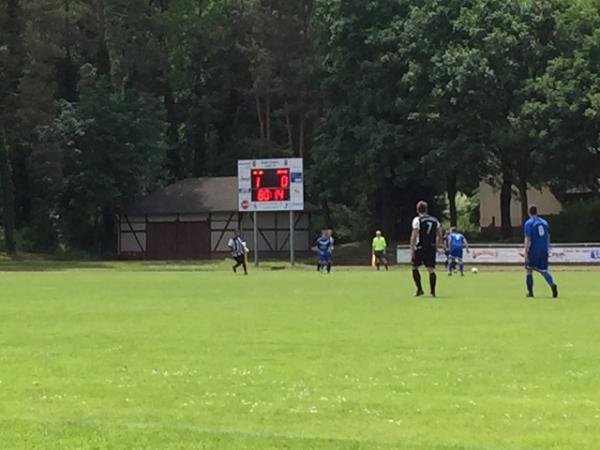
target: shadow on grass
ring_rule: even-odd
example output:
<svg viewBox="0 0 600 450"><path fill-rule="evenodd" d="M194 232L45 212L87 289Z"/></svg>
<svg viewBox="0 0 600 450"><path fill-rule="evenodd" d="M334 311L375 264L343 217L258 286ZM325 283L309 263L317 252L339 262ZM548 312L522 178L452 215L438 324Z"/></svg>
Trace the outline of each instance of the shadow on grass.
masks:
<svg viewBox="0 0 600 450"><path fill-rule="evenodd" d="M176 270L186 271L213 270L218 270L225 267L223 261L119 261L97 260L70 260L38 257L21 257L12 259L0 256L0 272L34 272L57 271L90 270L131 271Z"/></svg>
<svg viewBox="0 0 600 450"><path fill-rule="evenodd" d="M98 260L73 260L57 259L49 257L32 256L30 255L12 259L0 255L0 272L47 272L100 270L130 272L166 272L170 271L177 272L206 272L231 271L232 259L210 260L155 261L146 260L142 261L120 261ZM250 265L250 270L270 271L288 270L292 268L281 261L263 261L258 269ZM298 264L295 269L302 269L302 264Z"/></svg>

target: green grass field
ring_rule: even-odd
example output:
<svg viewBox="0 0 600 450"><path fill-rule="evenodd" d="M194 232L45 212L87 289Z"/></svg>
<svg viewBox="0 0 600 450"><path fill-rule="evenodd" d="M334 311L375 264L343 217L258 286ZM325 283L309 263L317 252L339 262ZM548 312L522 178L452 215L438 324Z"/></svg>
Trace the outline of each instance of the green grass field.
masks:
<svg viewBox="0 0 600 450"><path fill-rule="evenodd" d="M235 276L223 266L199 265L0 264L0 445L1 449L384 449L447 450L600 449L600 272L557 272L562 298L551 300L547 288L536 278L538 299L524 299L523 275L518 271L483 272L463 278L440 276L438 299L415 299L409 270L396 268L388 274L364 270L339 271L330 276L321 276L311 270L253 271L249 277Z"/></svg>

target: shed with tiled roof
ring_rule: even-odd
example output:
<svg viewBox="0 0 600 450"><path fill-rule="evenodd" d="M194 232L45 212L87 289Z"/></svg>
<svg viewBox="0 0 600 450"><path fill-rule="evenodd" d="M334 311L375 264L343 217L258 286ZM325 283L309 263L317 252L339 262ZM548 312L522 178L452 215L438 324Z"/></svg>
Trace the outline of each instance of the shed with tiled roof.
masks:
<svg viewBox="0 0 600 450"><path fill-rule="evenodd" d="M250 249L255 249L252 232L253 226L253 214L238 212L238 181L236 177L187 178L141 198L124 210L119 219L119 256L129 259L172 260L220 258L228 254L227 242L238 227L243 231ZM289 252L289 217L287 212L263 212L258 215L258 249L262 256L283 257ZM306 203L304 211L295 213L294 249L299 254L310 252L311 216L318 208Z"/></svg>

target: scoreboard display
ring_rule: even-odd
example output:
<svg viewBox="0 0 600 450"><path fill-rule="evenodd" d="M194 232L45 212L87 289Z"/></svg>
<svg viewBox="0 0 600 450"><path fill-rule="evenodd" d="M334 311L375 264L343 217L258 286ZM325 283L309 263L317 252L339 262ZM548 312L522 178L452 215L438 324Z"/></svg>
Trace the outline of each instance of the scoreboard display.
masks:
<svg viewBox="0 0 600 450"><path fill-rule="evenodd" d="M285 201L289 201L290 197L290 173L289 168L281 168L279 169L255 169L251 171L252 183L252 202L258 202Z"/></svg>
<svg viewBox="0 0 600 450"><path fill-rule="evenodd" d="M239 210L240 211L289 211L300 210L304 209L303 178L303 170L302 159L287 159L238 160Z"/></svg>

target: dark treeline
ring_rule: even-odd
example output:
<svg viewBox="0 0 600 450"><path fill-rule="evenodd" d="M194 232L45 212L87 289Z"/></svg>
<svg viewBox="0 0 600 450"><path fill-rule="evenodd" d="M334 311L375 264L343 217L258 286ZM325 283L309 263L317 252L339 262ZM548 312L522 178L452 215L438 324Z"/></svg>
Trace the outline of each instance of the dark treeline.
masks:
<svg viewBox="0 0 600 450"><path fill-rule="evenodd" d="M500 187L504 237L510 236L510 202L514 189L526 200L527 185L550 185L560 198L572 187L596 187L599 171L600 85L600 0L181 0L0 0L0 202L7 250L13 250L15 232L29 251L51 252L61 247L106 252L114 250L115 215L129 202L151 190L185 177L235 175L237 158L302 156L308 168L308 196L321 207L330 225L350 224L356 238L370 225L382 226L389 236L401 237L416 200L447 194L451 222L456 223L456 192L473 193L481 179L490 179Z"/></svg>

